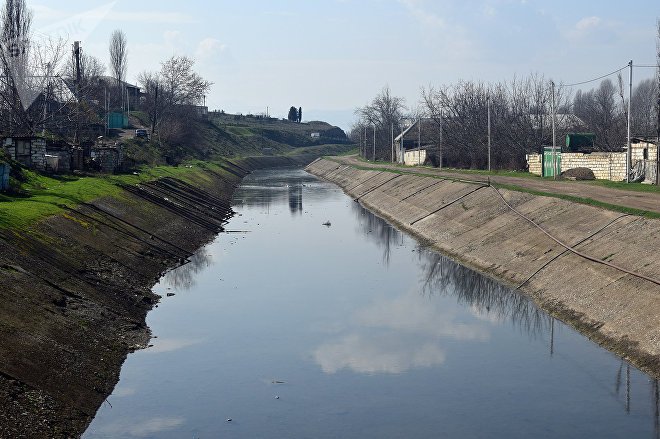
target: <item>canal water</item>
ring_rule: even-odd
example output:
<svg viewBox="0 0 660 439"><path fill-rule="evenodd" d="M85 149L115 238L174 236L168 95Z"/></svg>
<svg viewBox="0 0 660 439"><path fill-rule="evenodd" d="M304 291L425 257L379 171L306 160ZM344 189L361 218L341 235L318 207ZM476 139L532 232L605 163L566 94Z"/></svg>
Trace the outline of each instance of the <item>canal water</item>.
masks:
<svg viewBox="0 0 660 439"><path fill-rule="evenodd" d="M246 178L234 198L235 215L227 225L227 231L197 253L190 263L168 273L154 289L163 297L160 306L149 314L148 323L153 332L152 347L130 355L122 368L120 381L83 438L479 438L658 437L658 383L539 310L529 300L423 247L344 195L336 186L320 181L301 170L258 171Z"/></svg>

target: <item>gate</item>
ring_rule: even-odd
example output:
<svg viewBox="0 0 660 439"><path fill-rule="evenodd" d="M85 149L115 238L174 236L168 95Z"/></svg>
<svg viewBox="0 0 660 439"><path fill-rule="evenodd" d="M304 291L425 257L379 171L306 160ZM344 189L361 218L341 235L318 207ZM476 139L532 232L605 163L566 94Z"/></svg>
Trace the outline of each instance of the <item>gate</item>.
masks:
<svg viewBox="0 0 660 439"><path fill-rule="evenodd" d="M561 147L544 147L543 156L543 177L550 177L561 174Z"/></svg>

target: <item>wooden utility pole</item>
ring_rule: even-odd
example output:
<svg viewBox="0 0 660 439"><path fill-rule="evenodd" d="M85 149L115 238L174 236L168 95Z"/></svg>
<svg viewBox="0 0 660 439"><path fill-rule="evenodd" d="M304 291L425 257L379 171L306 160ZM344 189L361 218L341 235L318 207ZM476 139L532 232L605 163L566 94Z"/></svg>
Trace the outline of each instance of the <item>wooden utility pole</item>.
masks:
<svg viewBox="0 0 660 439"><path fill-rule="evenodd" d="M79 133L80 127L80 104L81 80L80 57L80 52L81 50L79 41L75 41L73 47L73 54L75 59L76 79L76 119L74 137L74 143L80 145Z"/></svg>
<svg viewBox="0 0 660 439"><path fill-rule="evenodd" d="M151 131L152 137L155 132L155 128L157 119L158 101L159 84L156 82L155 86L154 107L153 111L152 124Z"/></svg>

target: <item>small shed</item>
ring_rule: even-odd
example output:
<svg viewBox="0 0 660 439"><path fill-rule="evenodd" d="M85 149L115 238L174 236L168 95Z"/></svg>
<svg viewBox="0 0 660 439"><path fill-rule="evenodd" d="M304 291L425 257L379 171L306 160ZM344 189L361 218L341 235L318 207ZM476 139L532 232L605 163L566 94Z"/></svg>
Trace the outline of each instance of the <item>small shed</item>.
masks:
<svg viewBox="0 0 660 439"><path fill-rule="evenodd" d="M39 170L45 170L46 166L46 142L44 138L36 136L14 136L2 138L2 146L10 158L27 167Z"/></svg>

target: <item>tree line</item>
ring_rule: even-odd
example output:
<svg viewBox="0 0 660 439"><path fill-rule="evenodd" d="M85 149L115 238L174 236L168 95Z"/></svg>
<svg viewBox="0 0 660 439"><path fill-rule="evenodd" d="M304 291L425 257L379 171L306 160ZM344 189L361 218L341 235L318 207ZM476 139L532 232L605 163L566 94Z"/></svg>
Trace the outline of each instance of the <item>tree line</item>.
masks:
<svg viewBox="0 0 660 439"><path fill-rule="evenodd" d="M355 111L357 120L352 127L350 137L354 142L368 146L366 157L372 158L375 131L375 159L390 160L392 128L397 136L410 121L424 119L422 126L424 143L432 144L429 156L436 164L441 153L444 166L485 169L488 164L488 113L490 108L491 155L492 167L496 169L526 169L525 154L541 152L542 146L552 145L552 114L555 114L556 145L563 145L566 133L595 133L593 149L597 151L617 151L626 145L628 108L627 86L620 73L615 81L608 77L592 88L571 93L572 88L557 84L540 74L532 74L507 81L488 83L480 81L460 81L453 84L422 88L419 104L412 108L407 106L404 99L393 95L388 85L368 103ZM633 90L631 104L631 132L634 137L660 137L660 19L658 25L658 76L638 82Z"/></svg>
<svg viewBox="0 0 660 439"><path fill-rule="evenodd" d="M118 28L109 37L107 66L100 58L86 51L83 42L76 42L70 50L69 43L60 37L36 36L31 32L32 12L27 8L25 0L6 0L0 12L0 132L4 135L31 135L42 134L57 139L79 143L92 141L104 133L108 113L141 110L148 114L152 131L157 131L163 140L180 141L190 133L190 118L195 117L197 111L194 107L202 103L212 84L194 71L194 60L185 56L174 56L162 62L158 71L140 73L137 78L142 93L136 93L137 88L127 83L128 43L126 34Z"/></svg>

